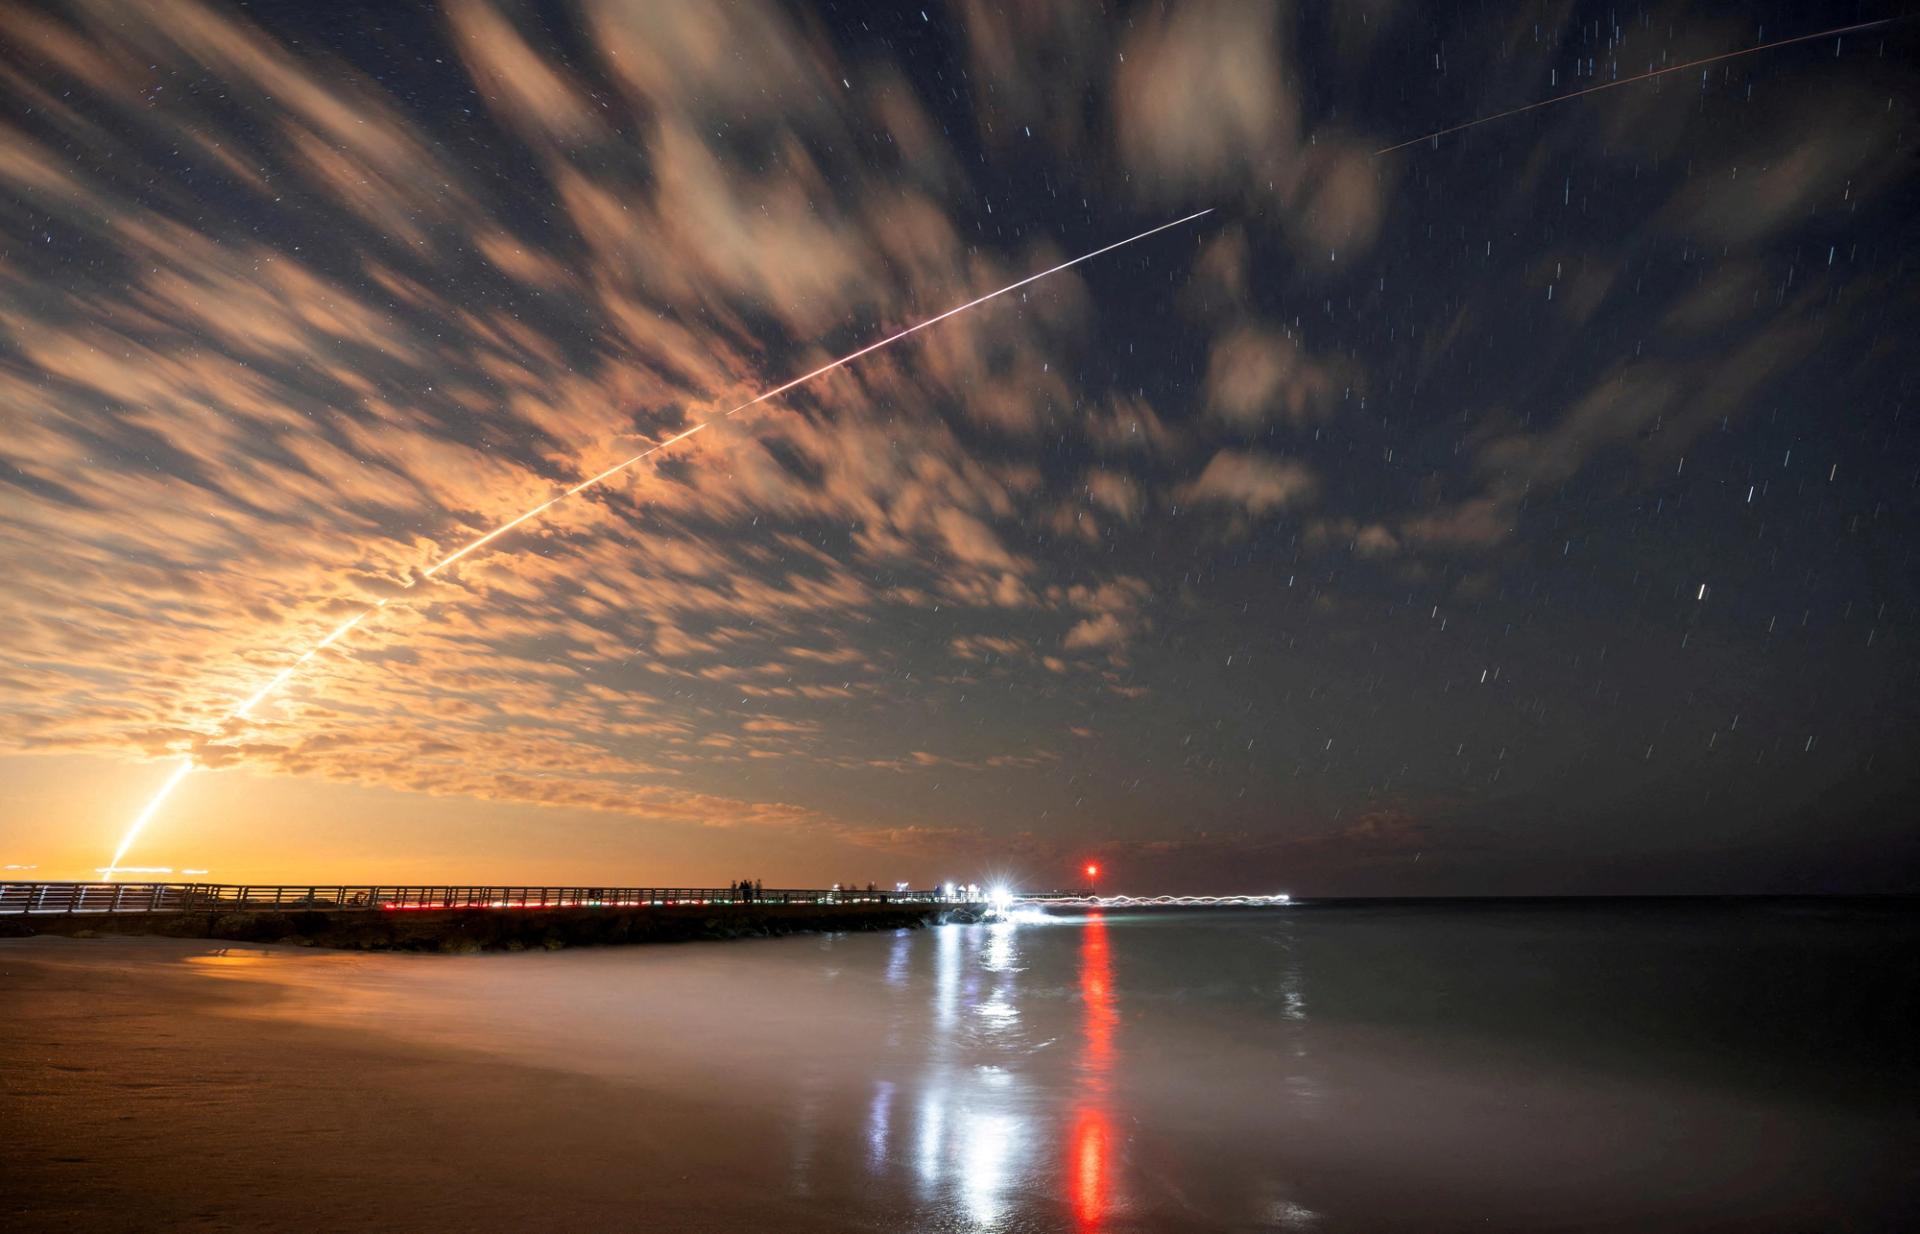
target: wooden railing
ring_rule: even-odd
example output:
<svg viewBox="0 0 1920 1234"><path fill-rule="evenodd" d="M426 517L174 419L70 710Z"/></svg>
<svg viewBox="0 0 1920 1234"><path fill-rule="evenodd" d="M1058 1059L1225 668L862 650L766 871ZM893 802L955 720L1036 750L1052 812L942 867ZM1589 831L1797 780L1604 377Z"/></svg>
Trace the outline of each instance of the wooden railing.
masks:
<svg viewBox="0 0 1920 1234"><path fill-rule="evenodd" d="M473 908L504 909L655 907L712 905L955 904L968 902L961 896L948 896L939 890L773 889L746 891L740 888L411 885L253 885L186 883L0 882L0 914L220 911L388 911Z"/></svg>

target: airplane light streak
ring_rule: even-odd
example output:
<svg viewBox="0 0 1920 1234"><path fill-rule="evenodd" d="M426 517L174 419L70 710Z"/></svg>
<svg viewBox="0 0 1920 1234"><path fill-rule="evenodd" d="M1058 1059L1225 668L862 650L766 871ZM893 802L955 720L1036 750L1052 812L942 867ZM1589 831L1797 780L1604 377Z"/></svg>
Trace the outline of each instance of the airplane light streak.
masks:
<svg viewBox="0 0 1920 1234"><path fill-rule="evenodd" d="M774 387L722 413L713 416L579 482L455 550L421 571L420 578L430 578L568 499L605 482L655 454L664 451L711 426L973 308L1072 267L1213 212L1210 207L1144 231L1029 276L926 319ZM228 713L226 721L248 718L252 709L274 693L305 665L391 602L385 598L340 624ZM128 851L171 794L196 767L192 754L185 756L127 828L109 864L102 871L104 881L111 881Z"/></svg>
<svg viewBox="0 0 1920 1234"><path fill-rule="evenodd" d="M1727 60L1801 43L1824 39L1892 24L1899 19L1890 18L1865 22L1775 41L1748 48L1718 54L1591 86L1489 115L1376 150L1376 157L1478 126L1591 94Z"/></svg>

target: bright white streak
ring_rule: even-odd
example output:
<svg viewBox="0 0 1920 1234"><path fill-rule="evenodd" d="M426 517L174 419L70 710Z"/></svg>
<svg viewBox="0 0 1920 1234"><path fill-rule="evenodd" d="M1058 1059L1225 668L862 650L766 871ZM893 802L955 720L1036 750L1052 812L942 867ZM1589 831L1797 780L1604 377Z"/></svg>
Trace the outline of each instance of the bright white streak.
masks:
<svg viewBox="0 0 1920 1234"><path fill-rule="evenodd" d="M255 706L285 683L298 669L341 638L369 616L386 606L389 601L383 600L344 622L271 679L254 694L230 712L228 718L245 718Z"/></svg>
<svg viewBox="0 0 1920 1234"><path fill-rule="evenodd" d="M690 437L717 422L740 413L949 318L1052 275L1135 242L1202 217L1212 212L1210 207L1137 234L1044 270L915 324L788 381L666 439L582 481L472 541L423 570L420 577L429 578L562 502L623 472L635 464ZM246 718L252 709L286 683L301 667L390 602L383 600L342 623L228 714L227 719ZM167 797L195 766L188 755L130 825L103 876L109 882L121 859Z"/></svg>
<svg viewBox="0 0 1920 1234"><path fill-rule="evenodd" d="M134 841L174 790L194 768L192 758L188 756L183 758L172 774L166 779L138 816L132 822L103 873L103 881L111 881L114 873Z"/></svg>

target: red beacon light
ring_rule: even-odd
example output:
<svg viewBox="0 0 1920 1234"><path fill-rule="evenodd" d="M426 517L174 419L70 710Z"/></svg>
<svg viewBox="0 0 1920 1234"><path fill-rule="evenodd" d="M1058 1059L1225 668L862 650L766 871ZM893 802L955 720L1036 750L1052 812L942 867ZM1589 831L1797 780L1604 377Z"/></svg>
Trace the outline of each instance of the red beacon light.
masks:
<svg viewBox="0 0 1920 1234"><path fill-rule="evenodd" d="M1097 864L1089 863L1084 867L1086 876L1090 879L1098 878L1100 868Z"/></svg>

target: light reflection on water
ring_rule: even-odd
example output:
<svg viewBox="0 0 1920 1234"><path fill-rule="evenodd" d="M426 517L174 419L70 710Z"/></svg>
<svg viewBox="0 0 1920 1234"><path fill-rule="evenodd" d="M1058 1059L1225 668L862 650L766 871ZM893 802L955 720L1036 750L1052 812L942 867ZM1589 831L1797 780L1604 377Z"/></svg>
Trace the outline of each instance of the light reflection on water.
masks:
<svg viewBox="0 0 1920 1234"><path fill-rule="evenodd" d="M921 1106L920 1133L911 1164L925 1203L960 1212L977 1227L992 1228L1008 1216L1009 1189L1032 1168L1026 1078L1014 1069L1025 1045L1018 1006L1021 971L1018 926L1003 922L982 926L943 928L935 932L934 957L933 1033L924 1043L925 1064L908 1083ZM884 1131L869 1123L869 1144L884 1138ZM893 1081L876 1078L876 1089ZM896 942L912 937L904 931Z"/></svg>
<svg viewBox="0 0 1920 1234"><path fill-rule="evenodd" d="M287 995L260 1012L433 1043L613 1081L637 1103L674 1101L688 1147L730 1162L745 1195L802 1203L832 1228L944 1230L1438 1229L1493 1213L1495 1228L1530 1228L1578 1211L1586 1228L1668 1228L1704 1190L1758 1196L1744 1213L1835 1214L1826 1195L1882 1124L1841 1108L1846 1087L1785 1103L1694 1041L1734 1042L1769 1021L1727 1011L1702 1038L1703 997L1740 1007L1795 983L1779 966L1738 969L1760 953L1786 964L1836 961L1789 931L1772 945L1750 925L1705 927L1692 952L1675 951L1673 927L1544 919L1309 917L1288 912L1156 917L1099 914L808 940L457 958L235 951L194 960L208 975L278 984ZM1621 1050L1607 1026L1626 1018L1637 1024ZM1805 1006L1767 1006L1772 1017L1810 1014Z"/></svg>
<svg viewBox="0 0 1920 1234"><path fill-rule="evenodd" d="M1101 913L1088 918L1081 933L1080 980L1083 1025L1079 1083L1067 1163L1076 1226L1086 1233L1099 1230L1111 1203L1110 1144L1115 1130L1108 1077L1116 1062L1115 1032L1118 1022L1106 921Z"/></svg>
<svg viewBox="0 0 1920 1234"><path fill-rule="evenodd" d="M978 1228L994 1229L1008 1218L1019 1197L1030 1205L1035 1191L1050 1192L1071 1214L1076 1231L1099 1232L1115 1207L1113 1162L1117 1135L1111 1075L1119 1064L1119 1010L1106 918L1096 913L1080 919L1036 919L938 931L933 948L932 1033L924 1043L925 1063L909 1081L874 1078L865 1129L868 1169L883 1174L896 1165L910 1167L926 1204L954 1209ZM1036 1043L1021 1026L1022 940L1036 929L1064 929L1077 935L1072 985L1052 992L1051 1004L1078 1003L1059 1027L1072 1029L1067 1035ZM1071 1061L1064 1108L1057 1110L1027 1064L1044 1050ZM897 1099L918 1104L910 1161L897 1161L891 1132ZM885 981L890 986L909 986L909 933L903 932L892 941Z"/></svg>

